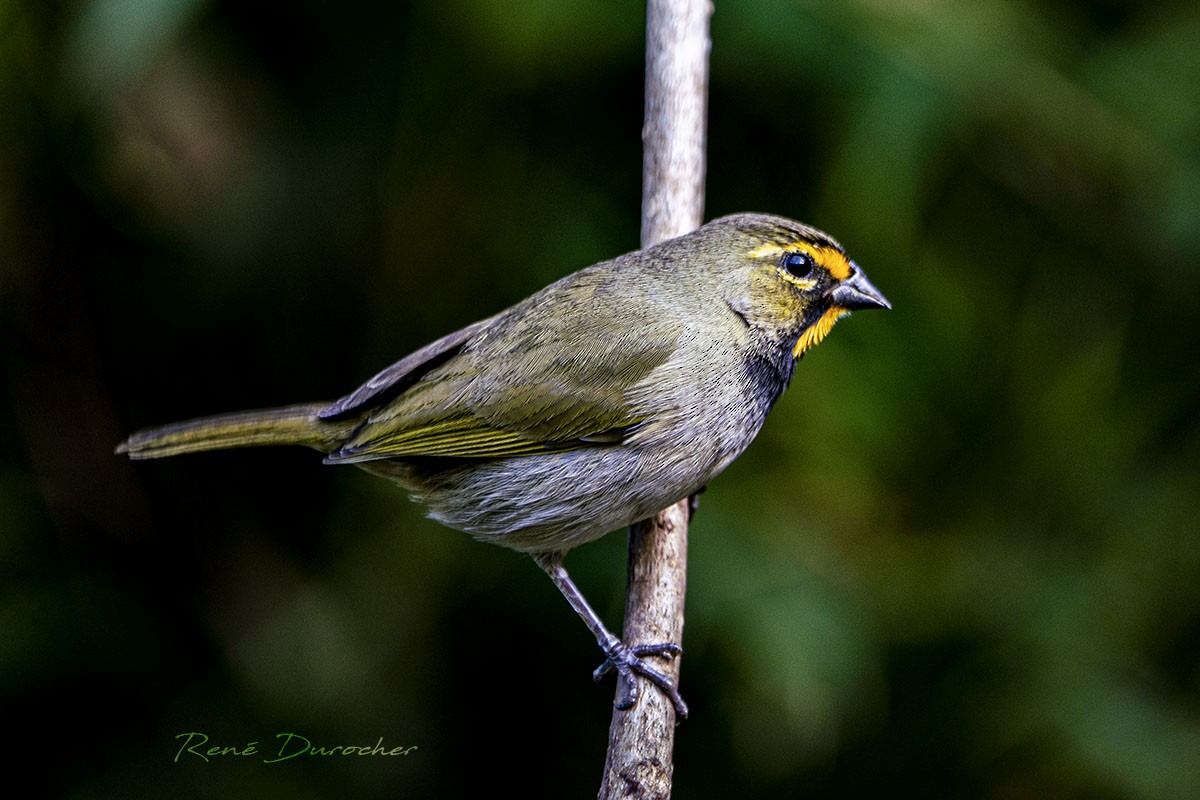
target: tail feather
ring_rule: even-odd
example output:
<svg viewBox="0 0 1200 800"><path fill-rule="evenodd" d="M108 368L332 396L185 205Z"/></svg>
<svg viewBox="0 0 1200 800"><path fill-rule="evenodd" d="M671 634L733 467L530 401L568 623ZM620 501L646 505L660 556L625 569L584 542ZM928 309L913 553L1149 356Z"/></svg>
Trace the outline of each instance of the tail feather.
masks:
<svg viewBox="0 0 1200 800"><path fill-rule="evenodd" d="M327 452L336 448L357 424L354 420L334 421L320 419L317 413L328 405L319 403L233 413L174 423L137 432L116 448L117 454L126 454L132 459L151 459L202 451L266 445L303 445Z"/></svg>

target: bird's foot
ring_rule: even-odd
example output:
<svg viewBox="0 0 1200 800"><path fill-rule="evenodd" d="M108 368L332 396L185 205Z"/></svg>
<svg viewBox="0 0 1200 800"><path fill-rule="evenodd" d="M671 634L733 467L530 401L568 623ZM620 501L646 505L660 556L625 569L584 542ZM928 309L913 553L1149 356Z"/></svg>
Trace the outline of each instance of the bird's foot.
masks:
<svg viewBox="0 0 1200 800"><path fill-rule="evenodd" d="M618 674L620 685L620 693L615 707L622 710L630 709L637 700L638 690L635 674L647 679L660 688L675 707L677 724L688 716L688 708L671 678L646 663L642 658L650 656L673 658L682 655L682 648L679 644L669 643L629 646L616 639L613 644L605 648L607 660L593 672L593 679L599 681L614 669Z"/></svg>

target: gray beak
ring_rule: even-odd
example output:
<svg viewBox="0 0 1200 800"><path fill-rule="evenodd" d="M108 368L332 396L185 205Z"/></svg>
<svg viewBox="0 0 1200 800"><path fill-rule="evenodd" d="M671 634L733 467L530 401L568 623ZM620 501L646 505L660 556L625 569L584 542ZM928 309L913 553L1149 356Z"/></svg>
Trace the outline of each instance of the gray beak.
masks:
<svg viewBox="0 0 1200 800"><path fill-rule="evenodd" d="M852 271L850 276L826 292L826 296L830 301L831 305L841 307L849 311L878 308L891 309L891 305L878 289L869 281L864 273L857 265L851 262Z"/></svg>

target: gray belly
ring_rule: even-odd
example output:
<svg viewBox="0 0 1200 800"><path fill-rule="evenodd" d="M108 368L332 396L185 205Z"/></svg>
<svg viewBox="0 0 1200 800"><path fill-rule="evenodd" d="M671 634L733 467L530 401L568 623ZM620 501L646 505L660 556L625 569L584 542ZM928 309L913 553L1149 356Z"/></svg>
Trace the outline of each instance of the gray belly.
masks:
<svg viewBox="0 0 1200 800"><path fill-rule="evenodd" d="M487 460L410 459L363 462L357 466L396 481L410 492L412 499L428 507L431 518L485 540L525 552L565 551L646 517L702 488L744 450L759 430L771 405L782 390L778 377L762 372L775 383L760 385L759 376L740 382L674 382L678 389L672 398L657 397L660 408L664 399L672 410L653 419L618 444L585 444L570 451Z"/></svg>

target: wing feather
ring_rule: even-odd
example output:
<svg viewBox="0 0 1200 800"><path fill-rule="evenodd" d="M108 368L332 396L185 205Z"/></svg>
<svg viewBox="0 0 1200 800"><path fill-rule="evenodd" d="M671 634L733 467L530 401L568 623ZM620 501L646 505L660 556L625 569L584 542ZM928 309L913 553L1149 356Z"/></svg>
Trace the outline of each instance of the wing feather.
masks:
<svg viewBox="0 0 1200 800"><path fill-rule="evenodd" d="M489 459L620 443L629 430L646 421L646 413L630 400L631 391L675 352L676 339L655 308L635 309L622 316L606 311L598 287L585 283L557 289L562 312L549 322L531 323L522 306L548 301L539 294L499 316L437 342L383 372L358 391L329 408L334 415L369 406L365 418L340 449L326 459L333 463L423 456ZM409 360L429 364L429 352L442 359L415 377ZM613 319L641 320L641 324L617 326ZM370 405L383 396L386 402Z"/></svg>

